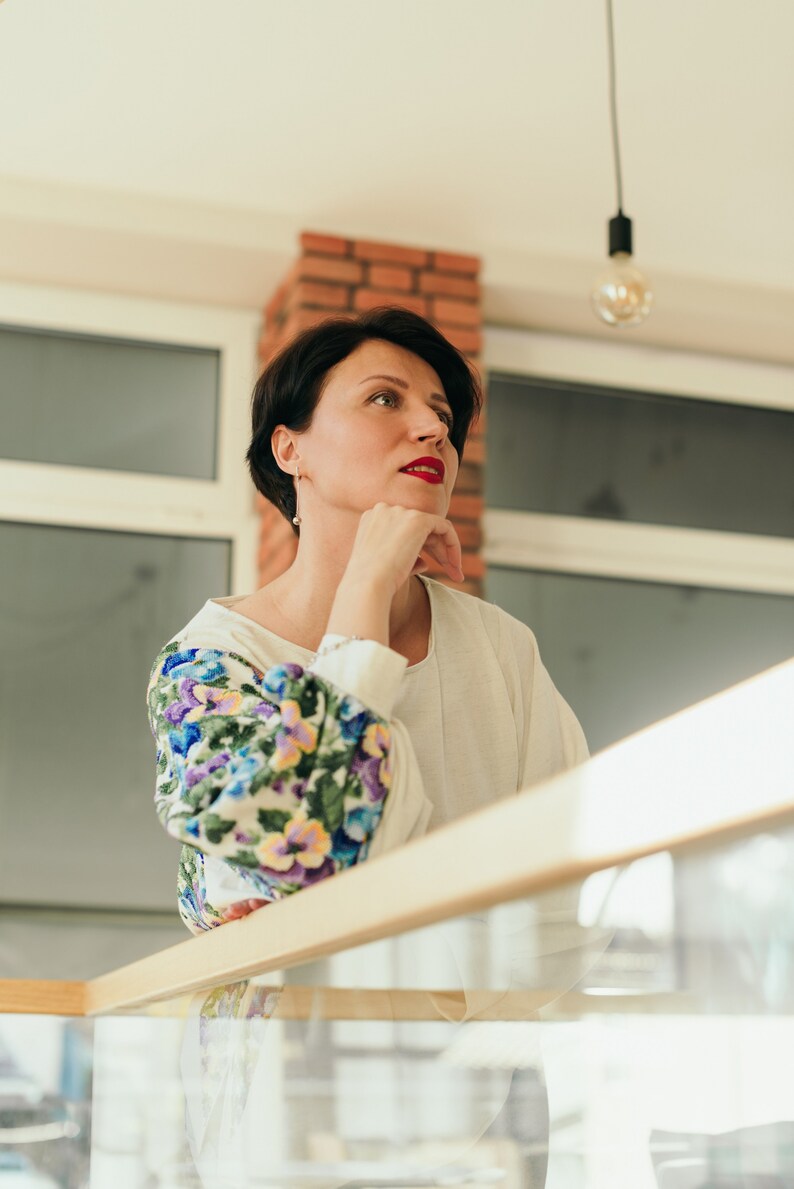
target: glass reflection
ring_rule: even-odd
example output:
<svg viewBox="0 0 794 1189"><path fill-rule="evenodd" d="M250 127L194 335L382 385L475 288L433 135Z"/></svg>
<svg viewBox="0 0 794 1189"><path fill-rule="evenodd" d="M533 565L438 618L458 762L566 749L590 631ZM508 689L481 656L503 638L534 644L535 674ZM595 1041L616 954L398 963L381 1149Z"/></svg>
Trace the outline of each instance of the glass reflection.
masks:
<svg viewBox="0 0 794 1189"><path fill-rule="evenodd" d="M777 1189L794 1184L794 1105L787 1056L794 1048L791 969L794 929L787 890L794 831L780 829L697 854L655 856L587 878L581 885L491 909L287 971L219 987L128 1015L81 1021L6 1016L0 1023L2 1139L0 1183L19 1184L20 1169L40 1185L129 1187L356 1186L504 1185L508 1189ZM41 1129L37 1137L7 1131L33 1119Z"/></svg>

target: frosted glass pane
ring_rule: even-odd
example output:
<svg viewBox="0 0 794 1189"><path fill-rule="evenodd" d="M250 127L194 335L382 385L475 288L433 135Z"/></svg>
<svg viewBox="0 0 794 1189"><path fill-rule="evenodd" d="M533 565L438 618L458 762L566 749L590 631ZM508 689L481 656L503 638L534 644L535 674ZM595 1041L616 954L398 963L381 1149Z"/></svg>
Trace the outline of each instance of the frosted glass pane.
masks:
<svg viewBox="0 0 794 1189"><path fill-rule="evenodd" d="M778 536L794 536L794 417L792 413L651 394L581 386L494 374L489 377L488 456L500 463L486 468L486 502L489 507Z"/></svg>
<svg viewBox="0 0 794 1189"><path fill-rule="evenodd" d="M794 655L794 598L769 595L489 567L486 582L487 598L530 626L537 637L541 655L558 688L576 712L593 752L631 733Z"/></svg>
<svg viewBox="0 0 794 1189"><path fill-rule="evenodd" d="M0 458L205 479L215 478L219 369L219 351L212 350L0 327Z"/></svg>
<svg viewBox="0 0 794 1189"><path fill-rule="evenodd" d="M0 522L0 656L0 902L175 909L175 887L179 845L166 835L154 814L155 747L146 716L146 690L152 662L163 644L200 609L206 598L229 594L231 542Z"/></svg>

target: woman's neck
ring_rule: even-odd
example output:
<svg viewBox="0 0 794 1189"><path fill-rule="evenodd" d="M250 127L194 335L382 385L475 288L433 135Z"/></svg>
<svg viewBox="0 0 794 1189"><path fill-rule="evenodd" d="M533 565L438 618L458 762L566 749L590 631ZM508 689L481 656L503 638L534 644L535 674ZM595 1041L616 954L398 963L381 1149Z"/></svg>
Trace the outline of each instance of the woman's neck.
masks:
<svg viewBox="0 0 794 1189"><path fill-rule="evenodd" d="M348 549L338 536L331 547L323 543L320 549L311 540L309 534L302 534L295 559L285 572L254 594L250 601L252 606L258 606L266 618L268 608L275 609L281 622L289 626L292 639L308 639L319 642L326 628L339 584L345 572L352 547L352 540ZM390 610L389 632L392 643L409 639L416 624L423 621L428 596L416 578L408 578L395 593Z"/></svg>

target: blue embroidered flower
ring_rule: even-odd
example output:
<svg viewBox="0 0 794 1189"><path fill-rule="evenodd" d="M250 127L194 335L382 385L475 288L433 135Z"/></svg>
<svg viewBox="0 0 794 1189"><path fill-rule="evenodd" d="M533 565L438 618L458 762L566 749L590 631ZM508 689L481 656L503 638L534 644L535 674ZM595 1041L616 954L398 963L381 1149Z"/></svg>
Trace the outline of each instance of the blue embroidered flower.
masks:
<svg viewBox="0 0 794 1189"><path fill-rule="evenodd" d="M168 736L169 745L172 751L175 755L185 757L192 745L201 739L201 732L199 726L194 723L188 723L179 730L169 731Z"/></svg>
<svg viewBox="0 0 794 1189"><path fill-rule="evenodd" d="M345 831L341 825L333 832L330 856L340 868L348 867L355 863L359 849L359 843L355 842Z"/></svg>
<svg viewBox="0 0 794 1189"><path fill-rule="evenodd" d="M272 694L280 701L285 697L286 693L292 689L293 684L303 676L304 671L302 667L296 664L285 664L272 667L264 676L261 687L268 693Z"/></svg>
<svg viewBox="0 0 794 1189"><path fill-rule="evenodd" d="M371 836L378 824L382 815L382 805L379 803L372 806L362 805L355 808L346 815L345 822L345 829L350 838L359 844L365 841Z"/></svg>
<svg viewBox="0 0 794 1189"><path fill-rule="evenodd" d="M210 682L226 676L226 670L219 658L224 655L221 650L213 649L186 649L188 650L174 652L167 657L162 668L162 676L170 675L174 678L189 677L198 682Z"/></svg>
<svg viewBox="0 0 794 1189"><path fill-rule="evenodd" d="M370 714L359 700L348 695L340 702L339 709L340 731L342 738L345 742L351 742L361 737L371 719Z"/></svg>
<svg viewBox="0 0 794 1189"><path fill-rule="evenodd" d="M250 754L250 747L246 746L239 751L237 756L229 766L229 779L225 782L223 790L224 796L237 799L243 797L248 791L252 778L264 765L263 757L259 754Z"/></svg>

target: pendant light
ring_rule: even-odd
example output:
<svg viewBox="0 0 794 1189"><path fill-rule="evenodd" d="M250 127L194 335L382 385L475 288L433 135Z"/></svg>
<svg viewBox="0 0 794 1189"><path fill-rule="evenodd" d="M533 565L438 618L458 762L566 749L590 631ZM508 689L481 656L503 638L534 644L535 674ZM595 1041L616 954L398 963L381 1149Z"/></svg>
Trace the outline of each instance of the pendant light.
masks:
<svg viewBox="0 0 794 1189"><path fill-rule="evenodd" d="M623 212L622 180L617 120L614 42L612 0L606 0L609 51L610 105L618 206L618 212L609 222L608 240L610 264L597 278L591 292L591 303L597 316L612 327L635 326L642 322L649 313L653 298L647 279L632 263L632 221Z"/></svg>

